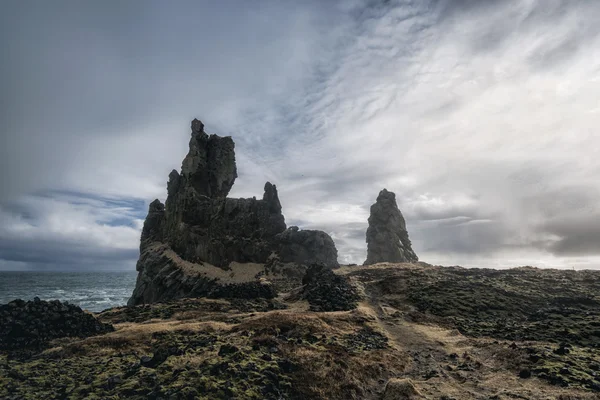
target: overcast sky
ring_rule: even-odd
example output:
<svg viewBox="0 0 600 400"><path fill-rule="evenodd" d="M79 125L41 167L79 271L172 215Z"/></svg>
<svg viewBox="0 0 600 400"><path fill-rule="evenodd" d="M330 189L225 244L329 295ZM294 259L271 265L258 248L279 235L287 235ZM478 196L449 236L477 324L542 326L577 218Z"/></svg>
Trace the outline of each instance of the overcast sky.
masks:
<svg viewBox="0 0 600 400"><path fill-rule="evenodd" d="M277 184L287 224L324 230L334 237L342 263L362 263L366 255L365 233L369 208L383 187L395 193L419 259L435 264L492 267L528 265L570 268L598 268L600 250L600 3L592 0L438 1L145 1L3 1L0 13L0 269L135 269L141 228L150 200L165 199L168 172L179 168L187 150L192 118L202 119L208 132L234 137L239 175L231 197L261 197L265 180Z"/></svg>

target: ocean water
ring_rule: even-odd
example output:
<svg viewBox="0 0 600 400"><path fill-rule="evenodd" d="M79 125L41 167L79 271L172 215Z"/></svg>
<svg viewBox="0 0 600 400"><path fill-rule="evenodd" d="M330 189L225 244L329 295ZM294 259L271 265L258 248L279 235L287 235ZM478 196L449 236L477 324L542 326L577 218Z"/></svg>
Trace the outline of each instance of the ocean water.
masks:
<svg viewBox="0 0 600 400"><path fill-rule="evenodd" d="M68 301L90 311L96 312L112 307L125 305L134 288L137 274L135 271L127 272L0 272L0 304L4 304L17 298L25 300L31 300L36 296L43 300L51 300L58 299L62 301Z"/></svg>

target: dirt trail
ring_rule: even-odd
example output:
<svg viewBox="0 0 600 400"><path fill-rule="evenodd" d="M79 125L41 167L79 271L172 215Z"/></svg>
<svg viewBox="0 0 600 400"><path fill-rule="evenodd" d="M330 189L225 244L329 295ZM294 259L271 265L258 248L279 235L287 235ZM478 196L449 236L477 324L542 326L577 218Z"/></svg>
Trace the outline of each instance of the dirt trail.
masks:
<svg viewBox="0 0 600 400"><path fill-rule="evenodd" d="M561 397L561 393L568 393L563 389L549 385L537 379L519 379L517 372L507 369L507 361L504 354L507 344L489 339L477 339L465 337L457 331L447 329L434 325L421 324L408 321L406 317L408 309L400 310L391 306L379 292L367 283L365 287L366 302L362 305L371 309L376 317L376 322L387 335L394 346L409 355L410 363L401 378L410 378L425 399L461 400L480 399L506 400L511 399L592 399L589 393L581 393L581 397L572 397L573 391L569 391L571 397Z"/></svg>
<svg viewBox="0 0 600 400"><path fill-rule="evenodd" d="M404 320L400 311L386 304L379 303L374 296L369 296L369 305L377 316L377 324L385 332L395 347L408 354L410 361L404 376L410 378L425 397L439 399L446 395L448 399L453 398L460 399L475 398L472 393L465 393L465 389L444 367L450 358L450 354L457 355L471 349L464 344L464 338L459 334L439 328L415 324ZM440 388L440 380L444 381ZM454 389L450 386L459 386ZM453 396L448 393L455 393Z"/></svg>

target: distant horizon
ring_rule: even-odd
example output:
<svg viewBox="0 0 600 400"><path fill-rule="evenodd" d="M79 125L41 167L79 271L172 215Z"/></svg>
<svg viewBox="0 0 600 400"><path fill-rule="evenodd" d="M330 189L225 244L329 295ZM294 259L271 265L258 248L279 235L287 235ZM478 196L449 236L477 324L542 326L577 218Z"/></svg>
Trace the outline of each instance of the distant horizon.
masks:
<svg viewBox="0 0 600 400"><path fill-rule="evenodd" d="M583 268L560 266L542 266L530 265L500 266L493 267L491 266L483 266L469 265L469 266L453 264L445 265L434 263L429 263L426 261L418 261L420 262L434 266L447 267L459 267L469 269L486 269L503 270L516 268L529 267L540 269L572 270L579 271L594 271L599 269L591 268ZM126 273L137 274L136 269L87 269L82 270L70 269L42 269L14 270L6 270L0 269L0 273L8 272L57 273ZM340 264L340 266L350 266L354 265L358 266L362 266L362 263L352 263L348 264Z"/></svg>
<svg viewBox="0 0 600 400"><path fill-rule="evenodd" d="M31 272L36 273L99 273L103 272L110 273L129 273L136 274L137 272L135 269L131 270L106 269L100 269L70 270L63 269L63 270L58 269L54 270L37 269L21 270L4 270L0 269L0 273L7 272L20 272L27 273Z"/></svg>

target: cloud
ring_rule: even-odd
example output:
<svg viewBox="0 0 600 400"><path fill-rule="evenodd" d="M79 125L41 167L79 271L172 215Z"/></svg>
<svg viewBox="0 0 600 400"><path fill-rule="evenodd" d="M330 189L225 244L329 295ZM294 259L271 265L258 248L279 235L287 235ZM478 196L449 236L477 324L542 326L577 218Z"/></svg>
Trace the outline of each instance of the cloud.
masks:
<svg viewBox="0 0 600 400"><path fill-rule="evenodd" d="M5 222L3 260L32 263L62 256L109 263L107 256L133 265L141 220L149 200L166 197L165 183L170 170L179 167L187 148L190 119L202 118L210 132L234 137L239 174L231 196L260 196L266 179L278 185L287 223L329 232L337 243L341 261L361 263L366 255L365 233L369 208L383 187L395 192L418 256L434 263L503 267L528 263L543 266L595 266L600 255L597 246L599 151L600 108L598 103L600 60L600 7L593 2L556 0L511 2L453 1L358 1L264 3L226 2L202 5L186 1L165 7L162 2L85 4L65 1L63 5L27 2L12 3L1 17L1 44L8 54L0 75L1 183L0 204ZM63 195L66 191L85 198L85 205ZM106 200L131 202L125 209Z"/></svg>
<svg viewBox="0 0 600 400"><path fill-rule="evenodd" d="M22 198L15 206L0 209L0 259L9 263L8 267L21 263L38 265L50 269L65 269L98 268L118 269L132 263L138 256L137 250L143 218L137 210L139 201L114 200L79 194L53 193Z"/></svg>

